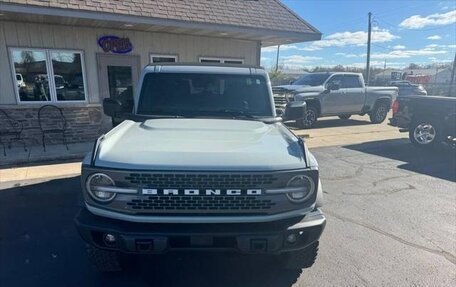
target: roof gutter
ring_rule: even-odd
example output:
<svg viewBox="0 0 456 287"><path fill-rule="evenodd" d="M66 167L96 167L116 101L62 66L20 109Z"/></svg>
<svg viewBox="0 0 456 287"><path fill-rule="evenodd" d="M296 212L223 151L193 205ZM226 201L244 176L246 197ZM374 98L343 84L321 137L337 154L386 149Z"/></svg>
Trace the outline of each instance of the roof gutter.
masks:
<svg viewBox="0 0 456 287"><path fill-rule="evenodd" d="M153 17L136 16L94 11L86 11L70 9L42 7L30 5L11 4L5 3L0 3L0 11L16 13L32 14L57 17L74 18L112 22L139 24L173 27L191 29L199 29L224 32L242 33L260 36L273 36L287 38L291 38L302 41L312 41L321 39L321 33L317 31L302 32L279 30L232 25L189 21L170 19L165 19Z"/></svg>

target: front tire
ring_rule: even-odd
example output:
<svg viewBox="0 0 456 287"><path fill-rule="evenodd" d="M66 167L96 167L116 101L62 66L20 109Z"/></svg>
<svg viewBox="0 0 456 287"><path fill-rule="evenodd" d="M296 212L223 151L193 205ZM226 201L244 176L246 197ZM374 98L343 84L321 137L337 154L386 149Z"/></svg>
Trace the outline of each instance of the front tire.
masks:
<svg viewBox="0 0 456 287"><path fill-rule="evenodd" d="M292 251L279 255L281 264L283 268L290 270L299 270L309 268L314 264L317 257L318 251L319 241L316 241L304 249L300 250Z"/></svg>
<svg viewBox="0 0 456 287"><path fill-rule="evenodd" d="M318 110L314 107L312 106L308 106L306 109L305 115L303 119L296 120L296 123L299 128L303 129L307 129L313 127L317 121L318 117Z"/></svg>
<svg viewBox="0 0 456 287"><path fill-rule="evenodd" d="M375 105L373 110L369 113L370 119L370 121L374 124L382 123L386 118L389 110L389 105L385 102L380 102Z"/></svg>
<svg viewBox="0 0 456 287"><path fill-rule="evenodd" d="M420 148L431 148L435 146L442 141L442 133L439 125L431 120L420 120L414 122L411 126L409 133L409 138L413 145Z"/></svg>

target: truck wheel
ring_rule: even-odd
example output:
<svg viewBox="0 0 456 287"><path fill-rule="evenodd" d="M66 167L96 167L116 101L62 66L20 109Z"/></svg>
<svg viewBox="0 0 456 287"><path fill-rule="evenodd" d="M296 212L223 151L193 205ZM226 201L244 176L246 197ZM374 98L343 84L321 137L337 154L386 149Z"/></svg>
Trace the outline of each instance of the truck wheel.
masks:
<svg viewBox="0 0 456 287"><path fill-rule="evenodd" d="M389 106L388 104L384 102L380 102L375 105L373 109L369 114L370 118L370 121L375 124L382 123L386 118L389 110Z"/></svg>
<svg viewBox="0 0 456 287"><path fill-rule="evenodd" d="M319 241L317 241L306 248L301 250L291 251L280 255L280 260L282 265L285 269L294 270L299 270L311 267L314 263L317 257L318 251Z"/></svg>
<svg viewBox="0 0 456 287"><path fill-rule="evenodd" d="M411 125L409 132L409 138L412 143L416 146L422 148L429 148L433 147L442 141L441 130L438 124L430 120L422 120L416 121Z"/></svg>
<svg viewBox="0 0 456 287"><path fill-rule="evenodd" d="M350 115L339 115L339 118L343 120L346 120L350 118L352 116Z"/></svg>
<svg viewBox="0 0 456 287"><path fill-rule="evenodd" d="M315 107L311 106L308 106L306 109L305 115L303 119L296 120L296 123L299 128L304 129L312 128L317 121L318 117L318 111Z"/></svg>
<svg viewBox="0 0 456 287"><path fill-rule="evenodd" d="M91 245L87 245L87 253L89 262L100 272L117 272L122 271L122 267L120 258L120 254L116 252L104 250L95 247Z"/></svg>

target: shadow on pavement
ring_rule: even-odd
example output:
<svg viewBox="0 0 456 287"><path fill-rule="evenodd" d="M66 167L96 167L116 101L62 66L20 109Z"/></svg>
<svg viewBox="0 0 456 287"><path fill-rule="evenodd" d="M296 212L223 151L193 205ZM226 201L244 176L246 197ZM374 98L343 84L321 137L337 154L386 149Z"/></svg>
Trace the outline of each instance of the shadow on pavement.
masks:
<svg viewBox="0 0 456 287"><path fill-rule="evenodd" d="M317 123L312 127L312 129L323 128L344 127L352 126L371 125L371 124L367 117L366 120L357 120L353 119L343 120L338 118L334 119L328 119L320 118L322 119L318 119ZM292 130L299 129L294 122L287 122L287 127L288 125Z"/></svg>
<svg viewBox="0 0 456 287"><path fill-rule="evenodd" d="M405 163L399 165L398 168L407 170L422 174L424 174L446 180L456 182L456 150L449 147L442 145L433 149L421 149L412 145L408 139L392 139L344 146L343 147L348 149L401 161Z"/></svg>
<svg viewBox="0 0 456 287"><path fill-rule="evenodd" d="M237 255L229 253L197 253L173 254L140 258L124 272L110 275L98 273L89 265L85 252L85 245L73 225L73 219L81 203L79 176L69 178L59 179L32 185L0 190L0 286L108 286L112 287L121 286L258 286L290 286L300 277L300 272L280 270L271 257L253 257Z"/></svg>

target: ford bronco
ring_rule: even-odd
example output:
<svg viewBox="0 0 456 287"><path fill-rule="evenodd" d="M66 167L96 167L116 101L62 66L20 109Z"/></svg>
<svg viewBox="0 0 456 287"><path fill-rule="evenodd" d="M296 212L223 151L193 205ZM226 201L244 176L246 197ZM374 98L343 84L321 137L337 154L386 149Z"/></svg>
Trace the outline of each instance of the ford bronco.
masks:
<svg viewBox="0 0 456 287"><path fill-rule="evenodd" d="M134 109L127 119L97 140L92 151L83 159L81 181L84 206L74 220L79 232L87 243L89 259L101 271L116 271L121 270L125 254L151 254L177 250L234 251L246 254L267 254L278 257L285 267L297 269L311 267L317 255L319 239L327 220L320 210L322 191L317 162L306 146L304 140L296 136L283 125L281 121L300 119L305 111L305 102L289 102L281 118L276 115L268 74L261 68L241 66L225 66L170 64L148 66L143 70L134 99ZM122 117L122 103L115 99L104 99L104 112L111 117Z"/></svg>

